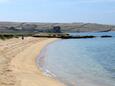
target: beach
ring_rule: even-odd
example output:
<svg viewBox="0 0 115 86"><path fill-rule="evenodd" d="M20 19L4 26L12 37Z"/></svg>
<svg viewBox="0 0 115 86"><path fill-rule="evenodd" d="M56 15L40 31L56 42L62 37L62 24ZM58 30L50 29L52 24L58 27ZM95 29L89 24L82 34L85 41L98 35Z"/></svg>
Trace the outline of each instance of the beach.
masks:
<svg viewBox="0 0 115 86"><path fill-rule="evenodd" d="M48 44L58 39L53 38L53 39L46 38L39 38L27 37L23 40L20 38L15 38L7 40L4 41L0 40L0 86L64 86L64 84L50 77L45 76L41 70L38 67L36 63L36 59L40 53L41 50Z"/></svg>

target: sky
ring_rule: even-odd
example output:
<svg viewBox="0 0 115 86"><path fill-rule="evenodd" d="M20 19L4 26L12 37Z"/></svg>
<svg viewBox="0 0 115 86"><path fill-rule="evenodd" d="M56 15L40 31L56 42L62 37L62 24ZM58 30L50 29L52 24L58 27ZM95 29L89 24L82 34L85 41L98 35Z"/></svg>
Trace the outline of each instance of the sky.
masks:
<svg viewBox="0 0 115 86"><path fill-rule="evenodd" d="M43 22L60 23L75 23L80 22L89 23L93 23L110 24L115 24L115 0L0 0L0 21L8 21L25 22Z"/></svg>

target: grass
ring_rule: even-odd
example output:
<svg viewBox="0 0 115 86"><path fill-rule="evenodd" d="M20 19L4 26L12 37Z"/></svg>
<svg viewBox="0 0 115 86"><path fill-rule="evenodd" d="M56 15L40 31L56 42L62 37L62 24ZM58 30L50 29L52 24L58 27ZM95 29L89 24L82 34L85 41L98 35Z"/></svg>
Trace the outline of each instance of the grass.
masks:
<svg viewBox="0 0 115 86"><path fill-rule="evenodd" d="M23 36L24 37L32 36L32 35L36 33L28 32L9 32L3 33L5 32L0 32L0 39L3 40L14 38L18 38Z"/></svg>
<svg viewBox="0 0 115 86"><path fill-rule="evenodd" d="M7 34L3 35L0 34L0 39L3 40L14 38L18 38L20 36L12 35L5 35Z"/></svg>

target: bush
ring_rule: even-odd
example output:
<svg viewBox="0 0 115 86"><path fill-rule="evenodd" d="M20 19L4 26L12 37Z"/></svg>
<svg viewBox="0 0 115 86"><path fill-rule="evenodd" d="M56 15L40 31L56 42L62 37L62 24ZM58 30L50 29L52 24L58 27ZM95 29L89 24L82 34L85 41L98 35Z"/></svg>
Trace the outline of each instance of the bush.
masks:
<svg viewBox="0 0 115 86"><path fill-rule="evenodd" d="M0 39L4 40L7 39L16 38L20 38L18 36L14 35L0 35Z"/></svg>

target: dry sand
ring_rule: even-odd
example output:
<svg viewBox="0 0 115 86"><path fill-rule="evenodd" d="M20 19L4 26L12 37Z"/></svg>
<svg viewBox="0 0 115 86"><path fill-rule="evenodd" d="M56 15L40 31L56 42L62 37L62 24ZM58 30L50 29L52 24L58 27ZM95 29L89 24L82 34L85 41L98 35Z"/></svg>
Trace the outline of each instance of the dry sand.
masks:
<svg viewBox="0 0 115 86"><path fill-rule="evenodd" d="M28 37L23 40L19 39L12 39L4 41L1 41L0 39L0 86L63 86L65 85L52 78L50 78L46 76L44 76L37 66L36 63L36 58L40 52L43 47L47 45L47 44L52 42L58 39L41 38L34 38Z"/></svg>

